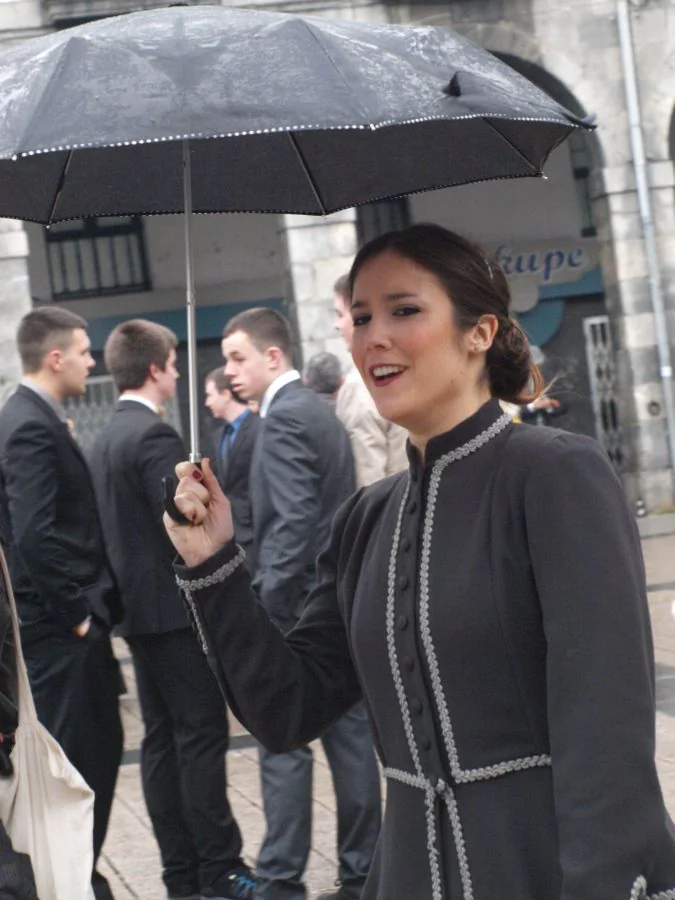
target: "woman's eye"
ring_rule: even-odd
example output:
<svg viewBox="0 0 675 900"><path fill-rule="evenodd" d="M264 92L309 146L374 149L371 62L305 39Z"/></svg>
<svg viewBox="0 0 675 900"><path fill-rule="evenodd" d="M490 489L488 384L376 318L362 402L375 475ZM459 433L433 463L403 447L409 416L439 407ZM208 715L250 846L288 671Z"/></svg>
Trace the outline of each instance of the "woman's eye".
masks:
<svg viewBox="0 0 675 900"><path fill-rule="evenodd" d="M393 315L401 317L406 316L414 315L420 311L418 307L412 306L404 306L396 308L393 312Z"/></svg>
<svg viewBox="0 0 675 900"><path fill-rule="evenodd" d="M370 319L370 315L362 314L364 315L355 316L353 319L353 323L354 327L359 327L366 324Z"/></svg>

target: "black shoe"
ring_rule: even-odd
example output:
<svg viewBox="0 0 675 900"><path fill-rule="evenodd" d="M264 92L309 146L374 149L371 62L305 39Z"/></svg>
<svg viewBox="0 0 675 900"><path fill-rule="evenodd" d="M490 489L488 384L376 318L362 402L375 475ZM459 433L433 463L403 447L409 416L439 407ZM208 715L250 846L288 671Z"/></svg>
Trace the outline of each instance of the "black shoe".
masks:
<svg viewBox="0 0 675 900"><path fill-rule="evenodd" d="M248 867L242 865L220 877L210 887L202 888L201 895L202 900L251 900L255 897L256 883L254 875Z"/></svg>
<svg viewBox="0 0 675 900"><path fill-rule="evenodd" d="M179 893L170 893L168 896L168 900L202 900L201 894L193 892L181 892Z"/></svg>

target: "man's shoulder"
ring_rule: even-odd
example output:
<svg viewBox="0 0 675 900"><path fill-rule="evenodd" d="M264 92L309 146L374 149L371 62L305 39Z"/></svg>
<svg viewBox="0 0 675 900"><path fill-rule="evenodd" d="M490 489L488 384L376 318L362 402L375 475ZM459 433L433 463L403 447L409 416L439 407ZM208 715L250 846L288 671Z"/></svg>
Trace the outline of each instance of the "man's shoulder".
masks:
<svg viewBox="0 0 675 900"><path fill-rule="evenodd" d="M27 391L18 390L9 397L0 410L0 444L6 444L9 439L18 432L25 433L36 433L43 432L55 435L60 424L56 416L37 395L33 398Z"/></svg>

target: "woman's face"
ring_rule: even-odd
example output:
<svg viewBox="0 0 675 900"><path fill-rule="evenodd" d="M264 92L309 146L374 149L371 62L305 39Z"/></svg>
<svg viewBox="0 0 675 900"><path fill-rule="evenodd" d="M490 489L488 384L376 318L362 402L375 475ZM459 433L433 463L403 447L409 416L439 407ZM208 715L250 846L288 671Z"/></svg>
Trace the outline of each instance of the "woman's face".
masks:
<svg viewBox="0 0 675 900"><path fill-rule="evenodd" d="M485 351L491 342L490 326L487 330L480 324L463 332L457 325L454 307L444 288L435 275L413 262L390 251L386 251L362 265L354 285L352 312L354 327L352 356L382 416L403 426L414 436L428 437L446 430L472 413L491 396L484 376Z"/></svg>

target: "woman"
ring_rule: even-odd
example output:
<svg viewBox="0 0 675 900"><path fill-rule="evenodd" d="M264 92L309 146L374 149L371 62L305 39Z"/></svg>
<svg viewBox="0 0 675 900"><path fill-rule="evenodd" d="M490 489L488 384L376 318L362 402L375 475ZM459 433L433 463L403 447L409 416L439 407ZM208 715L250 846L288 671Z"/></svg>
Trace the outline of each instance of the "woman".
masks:
<svg viewBox="0 0 675 900"><path fill-rule="evenodd" d="M356 494L336 517L331 544L318 562L319 584L298 627L284 639L256 603L233 533L229 507L206 464L203 475L186 462L175 501L193 525L166 524L185 565L177 570L205 650L216 660L236 714L271 750L282 751L311 740L363 696L368 707L389 787L384 825L364 900L631 900L675 898L675 843L655 772L653 658L642 560L637 532L619 481L596 442L581 436L512 424L498 402L527 403L542 388L522 331L509 316L506 278L478 247L439 227L419 225L377 238L360 251L351 270L354 359L382 415L409 430L410 472L390 477Z"/></svg>

